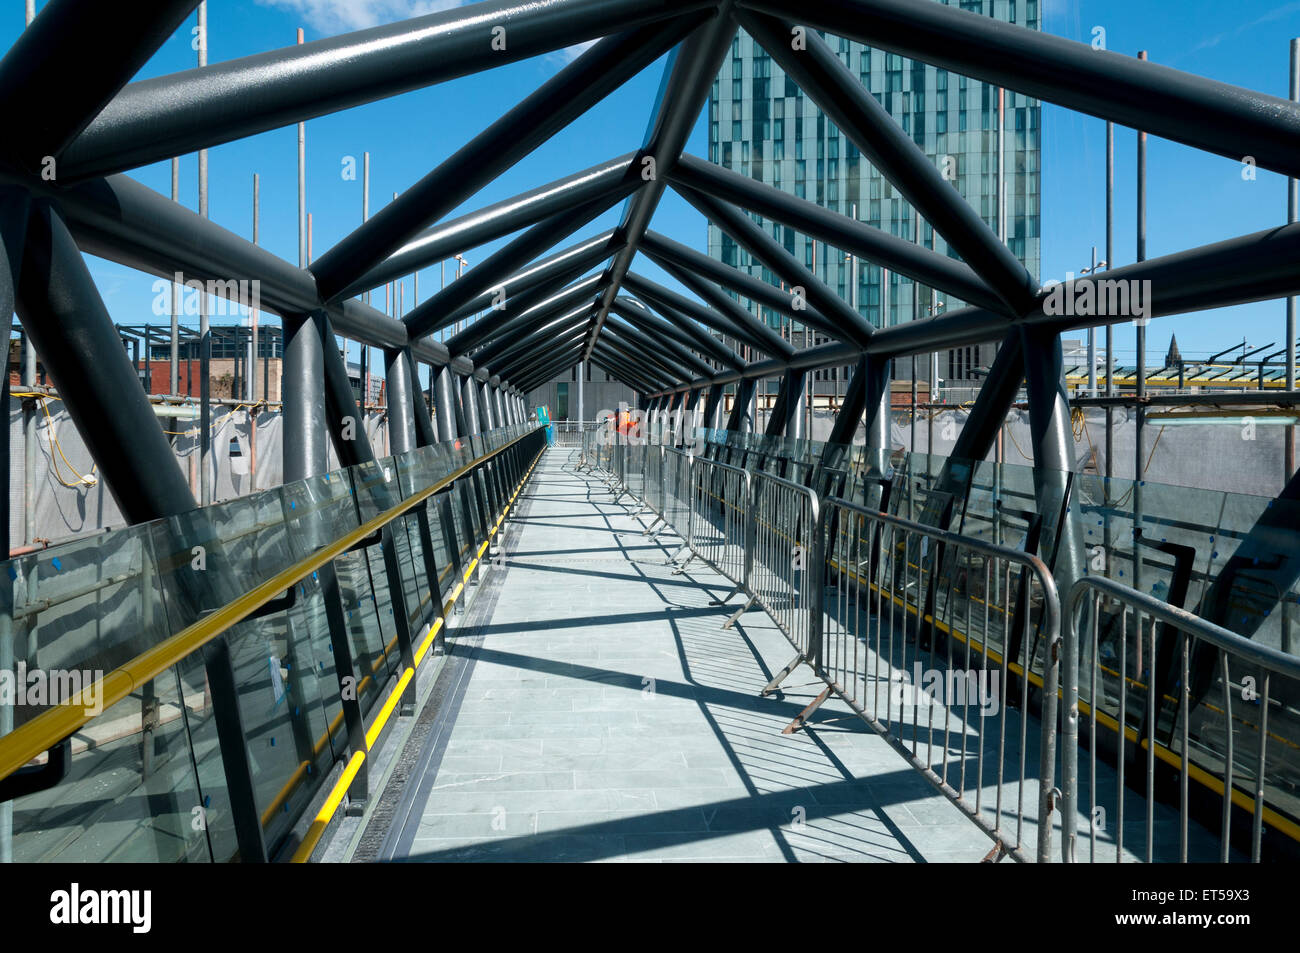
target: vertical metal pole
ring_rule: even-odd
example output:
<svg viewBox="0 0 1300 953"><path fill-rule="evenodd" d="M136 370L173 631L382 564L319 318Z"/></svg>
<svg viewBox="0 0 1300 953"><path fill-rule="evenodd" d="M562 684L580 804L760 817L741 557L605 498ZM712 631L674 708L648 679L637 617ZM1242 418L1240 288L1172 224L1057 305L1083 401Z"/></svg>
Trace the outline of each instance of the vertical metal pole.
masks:
<svg viewBox="0 0 1300 953"><path fill-rule="evenodd" d="M257 378L256 371L258 356L258 310L250 307L250 354L248 370L247 399L251 402L257 402ZM259 243L260 212L260 176L254 172L253 181L253 220L252 239L254 246ZM255 430L251 439L255 439Z"/></svg>
<svg viewBox="0 0 1300 953"><path fill-rule="evenodd" d="M363 182L362 213L363 223L369 220L370 168L370 154L368 150L363 153ZM364 294L363 300L368 304L370 303L370 292L368 289Z"/></svg>
<svg viewBox="0 0 1300 953"><path fill-rule="evenodd" d="M170 394L175 395L179 393L179 341L180 285L172 281L172 293L170 353ZM179 202L180 158L172 158L171 163L171 197L174 202Z"/></svg>
<svg viewBox="0 0 1300 953"><path fill-rule="evenodd" d="M24 545L29 546L34 543L35 523L35 503L36 489L34 477L35 471L36 439L36 398L27 397L22 400L24 427ZM29 393L36 382L37 358L32 336L24 330L22 339L24 343L23 353L22 384Z"/></svg>
<svg viewBox="0 0 1300 953"><path fill-rule="evenodd" d="M585 418L584 413L584 388L587 365L586 359L579 363L577 370L578 383L577 392L577 401L579 428L579 434L582 434L582 423Z"/></svg>
<svg viewBox="0 0 1300 953"><path fill-rule="evenodd" d="M211 394L210 390L211 335L209 322L207 293L199 293L200 317L200 503L205 506L212 502ZM198 156L199 172L199 215L208 219L208 153L206 149L201 149ZM198 66L202 68L207 66L207 0L201 0L198 9Z"/></svg>
<svg viewBox="0 0 1300 953"><path fill-rule="evenodd" d="M1143 403L1145 398L1146 342L1145 326L1141 322L1135 327L1137 353L1136 358L1135 455L1134 464L1133 523L1135 532L1134 549L1134 587L1141 592L1142 576L1142 554L1138 542L1142 529L1142 484L1144 477L1145 451L1145 410ZM1146 179L1147 137L1144 131L1139 130L1137 136L1136 231L1136 261L1141 262L1146 259ZM1146 51L1139 51L1139 61L1147 58Z"/></svg>
<svg viewBox="0 0 1300 953"><path fill-rule="evenodd" d="M1094 327L1088 327L1087 352L1089 365L1088 376L1088 396L1093 398L1097 397L1096 350L1096 335ZM1093 281L1097 281L1097 250L1094 244L1092 250L1091 270L1089 274Z"/></svg>
<svg viewBox="0 0 1300 953"><path fill-rule="evenodd" d="M1106 225L1106 267L1108 271L1114 267L1115 253L1113 238L1114 208L1114 122L1106 122L1106 188L1105 203ZM1113 369L1115 365L1113 347L1114 325L1108 322L1105 329L1106 377L1105 393L1107 397L1114 397ZM1105 475L1109 480L1113 475L1113 408L1108 405L1105 412L1106 429L1105 434Z"/></svg>
<svg viewBox="0 0 1300 953"><path fill-rule="evenodd" d="M306 198L306 183L305 123L301 122L297 124L298 194L299 263L301 268L306 268L308 263L307 245ZM304 44L304 30L298 27L296 36L298 45Z"/></svg>
<svg viewBox="0 0 1300 953"><path fill-rule="evenodd" d="M998 88L997 130L996 140L997 158L996 170L997 216L997 230L999 241L1005 245L1007 236L1006 196L1005 179L1005 88ZM995 451L994 484L994 499L1000 503L1002 494L1003 478L1003 469L1005 461L1004 442L1006 415L1005 410L999 423ZM1000 517L994 524L994 543L1002 545L1002 525ZM997 513L1001 514L1001 509L998 505Z"/></svg>
<svg viewBox="0 0 1300 953"><path fill-rule="evenodd" d="M1296 315L1297 297L1289 296L1286 305L1286 388L1289 393L1294 392L1296 381ZM1292 101L1300 101L1300 39L1292 39L1290 45L1290 97ZM1285 471L1283 477L1283 486L1287 484L1295 470L1295 427L1287 426L1284 431L1285 437ZM1300 181L1289 177L1287 185L1288 223L1297 222L1297 213L1300 202Z"/></svg>

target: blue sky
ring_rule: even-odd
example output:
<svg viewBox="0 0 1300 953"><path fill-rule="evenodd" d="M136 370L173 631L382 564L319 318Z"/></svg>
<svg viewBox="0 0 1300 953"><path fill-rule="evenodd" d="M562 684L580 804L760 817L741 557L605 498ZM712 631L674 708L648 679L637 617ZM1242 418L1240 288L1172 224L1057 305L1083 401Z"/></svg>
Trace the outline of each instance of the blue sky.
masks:
<svg viewBox="0 0 1300 953"><path fill-rule="evenodd" d="M557 70L576 52L568 50L308 122L308 207L314 218L314 250L317 256L361 222L361 181L342 178L344 159L372 152L371 212L402 191ZM1135 3L1130 0L1044 0L1046 32L1089 41L1096 25L1106 29L1107 48L1131 54L1145 48L1156 62L1283 97L1287 91L1289 37L1300 36L1300 0L1187 0ZM1285 222L1285 179L1262 170L1255 181L1243 181L1239 163L1153 138L1149 145L1148 256L1153 257ZM1104 256L1104 122L1045 104L1043 122L1043 279L1058 278L1087 264L1094 242ZM216 62L292 44L299 25L314 39L455 5L450 0L209 0L209 61ZM296 262L296 130L290 127L210 150L211 218L225 227L251 238L252 173L261 174L261 245ZM662 59L470 200L462 212L517 193L640 145L662 72ZM1162 355L1173 330L1185 355L1205 355L1247 337L1253 345L1282 340L1283 301L1154 320L1147 333L1152 351ZM154 278L93 258L90 267L116 321L127 323L162 320L151 317ZM1116 265L1134 260L1135 132L1119 127L1116 137ZM701 250L705 249L705 221L668 190L653 227ZM192 20L156 53L139 76L153 76L193 67ZM22 28L23 3L0 0L0 43L7 49ZM197 157L181 159L181 202L197 207ZM142 182L165 193L171 189L168 162L133 172ZM1131 359L1133 330L1121 326L1115 335L1118 357ZM687 148L698 156L706 153L706 124L698 123ZM572 240L615 225L616 207ZM421 299L438 287L437 267L421 274ZM669 284L674 284L642 256L635 268ZM487 257L500 242L467 252L471 265ZM409 311L413 292L408 278L403 295Z"/></svg>

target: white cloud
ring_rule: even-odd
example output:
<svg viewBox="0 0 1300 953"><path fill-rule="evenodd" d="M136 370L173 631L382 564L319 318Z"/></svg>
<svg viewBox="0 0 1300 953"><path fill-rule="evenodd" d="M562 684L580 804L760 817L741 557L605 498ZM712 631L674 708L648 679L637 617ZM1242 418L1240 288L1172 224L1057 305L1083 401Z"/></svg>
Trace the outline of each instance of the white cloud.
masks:
<svg viewBox="0 0 1300 953"><path fill-rule="evenodd" d="M577 59L580 55L594 46L598 41L594 39L547 54L547 61L559 67L565 66Z"/></svg>
<svg viewBox="0 0 1300 953"><path fill-rule="evenodd" d="M301 15L305 25L322 34L331 35L394 22L445 10L464 5L472 0L256 0L262 5L286 10Z"/></svg>

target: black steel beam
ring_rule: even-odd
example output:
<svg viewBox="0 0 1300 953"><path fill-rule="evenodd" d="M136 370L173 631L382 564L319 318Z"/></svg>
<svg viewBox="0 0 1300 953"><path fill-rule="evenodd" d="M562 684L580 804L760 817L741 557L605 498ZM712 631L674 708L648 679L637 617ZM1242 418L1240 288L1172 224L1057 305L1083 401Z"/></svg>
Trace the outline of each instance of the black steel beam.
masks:
<svg viewBox="0 0 1300 953"><path fill-rule="evenodd" d="M538 367L544 365L556 354L562 351L578 337L575 330L581 330L582 325L575 321L558 336L553 339L548 349L515 354L504 366L513 379L528 375Z"/></svg>
<svg viewBox="0 0 1300 953"><path fill-rule="evenodd" d="M802 411L804 407L803 396L805 392L806 372L795 370L788 372L782 378L777 399L771 411L764 435L771 437L786 437L790 439L800 439L802 435Z"/></svg>
<svg viewBox="0 0 1300 953"><path fill-rule="evenodd" d="M785 224L808 236L980 307L1001 309L1003 304L970 267L950 257L838 213L754 179L691 155L683 155L670 174L669 179ZM657 233L649 232L643 241L643 249L658 248Z"/></svg>
<svg viewBox="0 0 1300 953"><path fill-rule="evenodd" d="M196 502L169 444L75 242L52 204L45 199L31 202L21 271L16 290L16 309L27 334L58 389L61 398L127 522L133 524L195 510Z"/></svg>
<svg viewBox="0 0 1300 953"><path fill-rule="evenodd" d="M500 339L484 350L484 359L503 372L508 372L516 355L535 349L546 349L555 342L567 336L572 326L579 325L589 318L593 305L588 302L571 309L566 309L545 318L541 324L515 338Z"/></svg>
<svg viewBox="0 0 1300 953"><path fill-rule="evenodd" d="M1292 264L1300 258L1300 224L1273 228L1106 271L1099 277L1074 279L1074 295L1082 295L1084 284L1093 285L1092 298L1116 288L1138 289L1150 318L1300 294L1300 272ZM1121 313L1082 315L1046 314L1043 308L1051 293L1045 291L1036 310L1017 321L997 312L971 307L901 324L877 332L865 350L869 353L895 357L999 340L1020 324L1042 325L1055 333L1130 321L1136 316L1132 308ZM842 343L804 350L787 361L762 361L748 365L741 375L759 377L782 373L789 366L812 368L852 362L859 351ZM739 375L727 371L712 378L719 383L732 383ZM693 386L709 383L700 379Z"/></svg>
<svg viewBox="0 0 1300 953"><path fill-rule="evenodd" d="M450 325L457 320L457 312L483 292L492 296L505 293L510 277L541 254L607 210L618 198L606 198L563 212L535 225L413 310L403 319L411 336L417 338Z"/></svg>
<svg viewBox="0 0 1300 953"><path fill-rule="evenodd" d="M739 295L784 314L794 320L820 329L827 333L836 326L811 305L797 309L791 292L777 288L741 270L650 230L643 239L640 251L666 269L664 262L670 262L679 267L690 271L698 277L727 288Z"/></svg>
<svg viewBox="0 0 1300 953"><path fill-rule="evenodd" d="M22 178L0 176L58 204L79 247L86 252L171 281L178 271L187 279L221 282L215 293L223 297L226 281L258 280L261 308L280 314L305 314L322 307L312 275L125 175L66 188ZM353 299L326 309L337 332L377 347L412 345L415 355L425 362L441 365L450 359L445 346L433 341L411 342L402 322ZM459 361L457 367L463 374L474 371L469 361Z"/></svg>
<svg viewBox="0 0 1300 953"><path fill-rule="evenodd" d="M747 379L739 382L725 429L731 432L753 432L752 408L754 391L756 382L752 379Z"/></svg>
<svg viewBox="0 0 1300 953"><path fill-rule="evenodd" d="M627 154L436 226L406 244L345 289L340 296L347 297L394 281L423 268L536 223L570 208L595 200L616 190L620 182L628 173L632 154Z"/></svg>
<svg viewBox="0 0 1300 953"><path fill-rule="evenodd" d="M1233 159L1252 156L1259 167L1300 178L1300 108L1295 103L1137 59L926 0L819 0L815 5L796 0L742 0L743 6L794 19L800 23L1018 92ZM787 49L791 36L782 37Z"/></svg>
<svg viewBox="0 0 1300 953"><path fill-rule="evenodd" d="M128 13L117 4L93 0L49 0L0 62L0 113L10 133L2 150L10 162L30 172L41 173L47 156L58 163L48 170L63 181L69 170L60 158L62 153L159 49L198 5L197 0L134 0Z"/></svg>
<svg viewBox="0 0 1300 953"><path fill-rule="evenodd" d="M384 349L387 408L387 424L389 436L389 449L392 454L404 454L416 448L417 444L415 433L415 412L411 390L411 371L407 351L403 349Z"/></svg>
<svg viewBox="0 0 1300 953"><path fill-rule="evenodd" d="M572 62L310 265L324 298L332 299L398 249L431 222L436 222L663 54L701 21L696 15L653 24L603 39ZM629 173L631 181L619 197L630 194L641 182L638 170Z"/></svg>
<svg viewBox="0 0 1300 953"><path fill-rule="evenodd" d="M710 375L714 372L714 368L677 340L675 329L666 322L654 323L659 320L648 314L643 307L631 306L630 299L620 295L611 305L611 312L620 317L620 327L651 348L661 348L683 367L689 369L692 374Z"/></svg>
<svg viewBox="0 0 1300 953"><path fill-rule="evenodd" d="M795 288L804 288L803 300L812 306L811 312L800 312L803 323L814 327L834 338L864 345L868 341L874 330L868 321L819 278L814 275L787 250L761 228L746 214L704 193L676 184L677 191L699 211L790 285L792 302Z"/></svg>
<svg viewBox="0 0 1300 953"><path fill-rule="evenodd" d="M621 294L612 302L611 309L632 323L654 331L662 339L666 341L670 338L678 344L725 367L736 369L744 365L735 353L722 345L718 339L710 335L678 312L661 306L653 310L651 306L637 299Z"/></svg>
<svg viewBox="0 0 1300 953"><path fill-rule="evenodd" d="M866 357L862 355L856 362L838 413L834 420L823 451L822 464L826 466L837 468L843 466L846 448L852 444L858 427L861 423L868 398L869 382L871 374Z"/></svg>
<svg viewBox="0 0 1300 953"><path fill-rule="evenodd" d="M555 290L553 281L508 300L505 308L488 313L448 340L447 345L452 354L473 355L503 339L509 340L527 332L552 315L569 309L581 303L594 303L594 297L603 279L601 274L593 274L573 284ZM511 303L516 301L520 308Z"/></svg>
<svg viewBox="0 0 1300 953"><path fill-rule="evenodd" d="M667 374L670 380L679 381L691 379L691 371L687 365L681 364L664 352L654 340L644 333L623 321L607 321L605 326L612 341L632 352L639 354L648 364L653 364Z"/></svg>
<svg viewBox="0 0 1300 953"><path fill-rule="evenodd" d="M621 343L602 336L594 353L600 353L606 360L622 367L640 382L649 385L658 385L661 389L671 379L636 355L628 351Z"/></svg>
<svg viewBox="0 0 1300 953"><path fill-rule="evenodd" d="M545 358L535 361L526 369L520 379L524 384L524 390L530 391L551 378L561 370L567 368L579 359L580 339L576 337L558 352L549 352Z"/></svg>
<svg viewBox="0 0 1300 953"><path fill-rule="evenodd" d="M589 355L612 302L619 292L624 277L629 269L638 244L657 208L666 182L666 174L679 157L706 101L710 87L721 66L736 30L732 14L733 0L721 0L713 6L713 19L696 29L674 52L661 87L654 118L643 145L642 155L653 162L653 172L645 186L625 208L618 230L628 243L614 258L607 272L608 283L592 326L585 352Z"/></svg>
<svg viewBox="0 0 1300 953"><path fill-rule="evenodd" d="M865 158L894 184L912 206L935 228L1002 300L1012 314L1019 315L1031 309L1038 286L1028 271L884 108L815 32L805 30L802 44L791 43L794 24L749 12L742 15L742 24L779 65L859 149Z"/></svg>
<svg viewBox="0 0 1300 953"><path fill-rule="evenodd" d="M759 351L774 357L791 357L795 351L794 347L766 323L758 319L713 283L699 276L692 271L666 259L654 259L664 270L701 298L711 308L703 313L708 316L707 322L702 316L699 320L745 342ZM629 284L629 288L640 294L647 294L643 284ZM725 319L725 324L719 324L718 315Z"/></svg>
<svg viewBox="0 0 1300 953"><path fill-rule="evenodd" d="M285 482L294 482L326 471L328 458L323 375L324 347L338 348L332 334L326 342L325 331L326 319L323 311L316 310L308 314L285 313L282 317L284 348L282 386L283 421L282 465Z"/></svg>
<svg viewBox="0 0 1300 953"><path fill-rule="evenodd" d="M543 0L522 5L514 0L495 0L138 82L125 88L66 152L68 175L81 178L118 172L439 83L708 6L704 3L669 0ZM115 5L90 0L77 6L104 8L98 19L112 16L121 23L86 33L92 51L68 61L74 66L56 71L50 89L66 87L65 78L102 59L105 43L120 31L141 29L134 7L126 17Z"/></svg>
<svg viewBox="0 0 1300 953"><path fill-rule="evenodd" d="M768 328L765 334L751 316L718 289L684 269L679 272L670 271L675 277L686 276L691 283L687 286L718 303L725 300L726 313L702 305L654 282L635 272L628 272L624 279L627 289L660 307L671 309L722 334L741 340L763 353L783 357L793 355L795 349Z"/></svg>
<svg viewBox="0 0 1300 953"><path fill-rule="evenodd" d="M430 408L426 402L424 392L420 385L417 361L410 357L408 348L408 364L411 375L411 381L410 385L415 417L415 427L416 443L418 447L432 446L437 443L437 435L434 428Z"/></svg>
<svg viewBox="0 0 1300 953"><path fill-rule="evenodd" d="M586 239L531 264L510 276L503 285L507 293L506 311L516 306L509 304L512 298L537 287L550 284L556 278L569 279L603 263L622 246L622 241L612 229ZM464 321L483 311L493 308L497 289L492 289L477 296L454 312L455 321Z"/></svg>
<svg viewBox="0 0 1300 953"><path fill-rule="evenodd" d="M613 374L616 378L634 389L639 394L643 394L654 387L654 378L645 375L644 371L629 364L626 359L611 349L607 342L602 338L593 350L589 360Z"/></svg>

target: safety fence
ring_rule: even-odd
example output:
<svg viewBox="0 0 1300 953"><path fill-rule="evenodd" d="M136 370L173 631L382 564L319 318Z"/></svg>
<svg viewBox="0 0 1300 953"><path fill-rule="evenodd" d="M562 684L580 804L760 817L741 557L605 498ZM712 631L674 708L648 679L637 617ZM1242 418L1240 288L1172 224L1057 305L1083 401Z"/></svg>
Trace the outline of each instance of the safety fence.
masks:
<svg viewBox="0 0 1300 953"><path fill-rule="evenodd" d="M586 434L593 432L603 425L596 421L552 421L550 425L554 438L554 446L558 448L566 448L570 449L582 447Z"/></svg>
<svg viewBox="0 0 1300 953"><path fill-rule="evenodd" d="M1124 855L1126 835L1141 842L1144 860L1221 861L1261 858L1266 827L1276 837L1294 824L1297 788L1286 779L1286 767L1296 765L1295 730L1300 720L1300 658L1261 644L1107 578L1090 576L1078 580L1068 594L1064 670L1065 725L1062 737L1063 849L1067 859L1113 860ZM1194 779L1217 786L1220 814L1216 837L1192 819ZM1123 756L1116 758L1113 777L1099 761L1098 724L1124 727ZM1084 807L1086 857L1082 857L1074 822L1081 783L1088 789ZM1080 782L1077 738L1080 713L1087 719L1086 779ZM1221 753L1220 770L1210 775L1192 759L1198 748ZM1176 789L1176 810L1159 803L1160 790ZM1142 834L1133 837L1131 820L1141 810ZM1234 828L1249 828L1249 836L1233 839ZM1270 748L1281 749L1280 757L1269 758Z"/></svg>
<svg viewBox="0 0 1300 953"><path fill-rule="evenodd" d="M730 627L751 605L764 609L798 654L762 691L773 693L798 665L807 664L827 687L786 730L796 730L832 694L843 700L996 843L991 857L1074 861L1079 820L1088 819L1088 857L1124 860L1259 859L1261 836L1289 834L1300 808L1289 780L1300 730L1295 716L1300 659L1239 636L1104 576L1087 576L1072 589L1065 619L1049 566L1023 543L1015 548L923 523L942 500L921 506L918 522L826 493L827 481L806 475L815 488L777 475L770 459L746 468L673 446L641 446L594 432L583 459L656 515L647 534L670 529L682 538L678 572L699 558L730 580L747 602L725 624ZM1206 810L1189 810L1188 778L1221 795L1223 823L1217 843L1201 826ZM1086 804L1078 796L1079 710L1089 717ZM1126 725L1124 750L1108 764L1096 725ZM1148 823L1145 855L1125 845L1124 825L1140 813ZM1147 764L1146 788L1126 782L1126 763L1140 756ZM1144 686L1153 665L1169 675L1156 705ZM1162 852L1152 847L1155 833L1177 829L1177 850ZM1178 813L1166 817L1170 786L1181 791ZM1226 748L1228 755L1216 771L1206 753ZM1242 841L1245 828L1252 846L1238 855L1228 845ZM1081 661L1085 683L1082 703L1078 692ZM1198 674L1217 670L1213 686ZM1110 785L1111 803L1095 794ZM1253 694L1242 701L1243 678Z"/></svg>
<svg viewBox="0 0 1300 953"><path fill-rule="evenodd" d="M481 574L487 554L546 443L543 429L518 425L326 473L222 504L30 554L7 562L0 577L0 682L58 685L60 689L0 703L0 859L196 861L309 860L346 797L352 810L370 797L367 758L396 714L414 710L416 672L441 646L451 614Z"/></svg>

